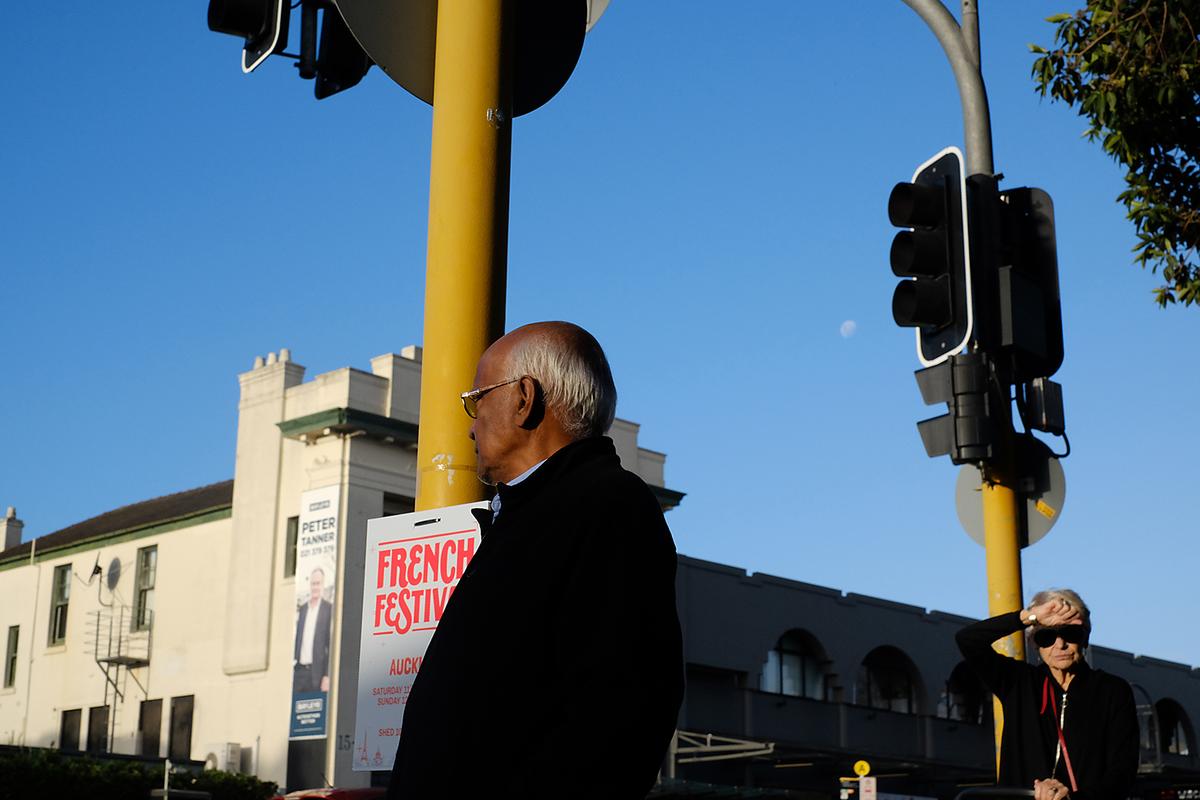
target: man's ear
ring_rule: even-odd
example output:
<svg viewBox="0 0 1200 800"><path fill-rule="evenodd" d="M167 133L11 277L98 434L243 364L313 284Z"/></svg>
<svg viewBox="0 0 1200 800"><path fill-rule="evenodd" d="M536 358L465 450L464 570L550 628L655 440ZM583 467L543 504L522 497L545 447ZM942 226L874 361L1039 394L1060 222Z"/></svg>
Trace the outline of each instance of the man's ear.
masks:
<svg viewBox="0 0 1200 800"><path fill-rule="evenodd" d="M537 381L529 376L524 376L517 383L516 388L518 403L515 414L517 426L529 430L536 429L542 422L545 415L545 406L541 388Z"/></svg>

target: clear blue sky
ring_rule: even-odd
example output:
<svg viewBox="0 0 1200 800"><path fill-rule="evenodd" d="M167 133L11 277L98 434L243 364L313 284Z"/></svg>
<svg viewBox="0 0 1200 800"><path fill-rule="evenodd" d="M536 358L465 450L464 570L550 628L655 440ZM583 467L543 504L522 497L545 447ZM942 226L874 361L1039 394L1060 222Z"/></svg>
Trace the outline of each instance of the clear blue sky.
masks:
<svg viewBox="0 0 1200 800"><path fill-rule="evenodd" d="M689 495L669 517L681 553L969 616L986 612L983 551L960 530L953 503L956 468L924 455L913 423L939 412L921 405L911 333L891 323L887 192L929 155L963 138L953 78L932 35L900 0L857 4L758 0L748 3L613 0L562 94L514 126L508 326L551 317L577 321L592 330L609 351L621 394L619 415L641 423L641 445L668 453L667 484ZM318 103L287 60L273 57L253 76L240 74L238 41L206 30L204 2L29 5L0 29L0 67L6 76L0 142L0 261L4 323L0 505L16 505L30 536L47 533L114 507L232 477L238 375L260 354L287 346L311 377L421 340L431 110L375 70L353 91ZM1065 462L1067 499L1059 526L1024 555L1026 592L1051 584L1075 586L1094 609L1096 643L1200 665L1194 615L1199 526L1194 498L1198 310L1156 308L1150 295L1157 278L1130 265L1133 232L1116 200L1123 179L1071 110L1039 100L1030 81L1030 42L1049 43L1053 28L1042 20L1072 2L982 2L983 57L994 125L996 164L1010 186L1042 186L1056 199L1066 355L1061 373L1073 453Z"/></svg>

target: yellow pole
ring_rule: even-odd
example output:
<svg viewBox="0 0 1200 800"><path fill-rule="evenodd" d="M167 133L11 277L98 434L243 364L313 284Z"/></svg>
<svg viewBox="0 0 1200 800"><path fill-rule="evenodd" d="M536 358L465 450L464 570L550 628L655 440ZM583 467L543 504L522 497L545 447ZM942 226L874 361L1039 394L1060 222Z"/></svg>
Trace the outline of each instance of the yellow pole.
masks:
<svg viewBox="0 0 1200 800"><path fill-rule="evenodd" d="M439 0L437 20L424 329L416 508L422 510L482 499L484 486L476 479L474 446L468 437L470 422L457 395L472 387L476 362L487 346L503 333L505 298L512 99L511 78L511 25L505 25L506 0Z"/></svg>
<svg viewBox="0 0 1200 800"><path fill-rule="evenodd" d="M1014 477L1011 433L1006 430L1001 436L1002 453L998 465L985 471L981 489L982 493L987 577L990 617L1023 608L1023 596L1020 554L1020 527L1019 496L1014 488ZM1016 633L995 643L996 651L1013 658L1024 660L1024 641L1021 633ZM999 699L993 697L994 729L997 770L999 766L1000 746L1003 725L1003 716Z"/></svg>

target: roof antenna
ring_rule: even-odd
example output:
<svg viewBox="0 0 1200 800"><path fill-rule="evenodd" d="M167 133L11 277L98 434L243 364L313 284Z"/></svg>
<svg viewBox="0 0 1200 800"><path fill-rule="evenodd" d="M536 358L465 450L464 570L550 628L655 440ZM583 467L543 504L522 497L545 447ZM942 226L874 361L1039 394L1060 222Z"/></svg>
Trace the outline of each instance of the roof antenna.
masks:
<svg viewBox="0 0 1200 800"><path fill-rule="evenodd" d="M102 606L110 608L114 605L112 597L120 577L121 571L121 563L119 558L112 558L106 571L103 571L104 576L104 580L98 587L98 601ZM106 585L110 593L110 602L105 603L102 598L102 589ZM94 568L93 574L98 574L102 572L98 566Z"/></svg>

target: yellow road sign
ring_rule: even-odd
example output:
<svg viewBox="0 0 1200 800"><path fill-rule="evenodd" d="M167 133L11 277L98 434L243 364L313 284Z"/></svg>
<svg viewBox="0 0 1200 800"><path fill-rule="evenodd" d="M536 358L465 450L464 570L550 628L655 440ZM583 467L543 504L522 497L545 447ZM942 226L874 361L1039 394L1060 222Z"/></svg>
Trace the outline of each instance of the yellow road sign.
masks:
<svg viewBox="0 0 1200 800"><path fill-rule="evenodd" d="M857 760L853 766L853 770L857 776L862 777L867 776L870 771L870 763L864 760Z"/></svg>

